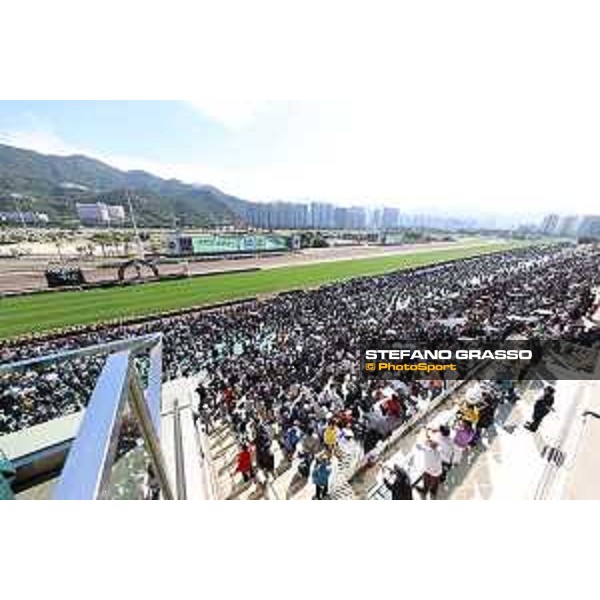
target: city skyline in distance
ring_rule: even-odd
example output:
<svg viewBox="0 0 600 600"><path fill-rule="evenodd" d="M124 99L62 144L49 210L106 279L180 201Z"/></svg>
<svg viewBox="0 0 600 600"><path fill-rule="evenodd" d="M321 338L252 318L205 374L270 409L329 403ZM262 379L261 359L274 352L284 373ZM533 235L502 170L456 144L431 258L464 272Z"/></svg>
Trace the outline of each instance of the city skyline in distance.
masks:
<svg viewBox="0 0 600 600"><path fill-rule="evenodd" d="M590 177L566 178L565 172L576 174L572 164L564 163L564 169L547 169L545 178L540 177L544 157L549 165L557 163L558 156L530 157L529 164L517 164L520 151L500 162L498 151L490 155L490 147L499 141L491 135L488 143L472 131L463 135L480 141L476 152L470 143L457 144L457 131L438 116L424 129L406 123L401 110L410 99L397 106L391 101L374 105L364 101L354 103L312 102L253 102L242 99L232 102L118 101L114 102L56 101L0 101L0 142L49 154L83 154L122 169L141 169L163 177L176 178L187 183L213 185L226 192L254 202L329 202L340 206L395 207L409 214L436 214L449 217L477 217L507 225L538 220L546 214L593 213L600 190L583 185ZM523 130L522 143L532 150L532 128ZM581 175L587 167L585 163L578 166ZM572 190L565 184L572 180Z"/></svg>

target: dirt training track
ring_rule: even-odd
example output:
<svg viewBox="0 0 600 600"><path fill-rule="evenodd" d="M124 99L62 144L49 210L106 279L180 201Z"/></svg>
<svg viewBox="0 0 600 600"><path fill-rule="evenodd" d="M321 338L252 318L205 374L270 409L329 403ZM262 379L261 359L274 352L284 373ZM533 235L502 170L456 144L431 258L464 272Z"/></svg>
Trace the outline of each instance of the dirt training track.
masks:
<svg viewBox="0 0 600 600"><path fill-rule="evenodd" d="M484 241L472 238L455 242L438 242L387 247L370 245L344 246L316 249L306 249L298 252L280 255L265 255L261 257L233 258L188 261L189 274L198 274L214 272L224 272L253 267L270 268L331 261L375 257L436 249L467 247ZM47 288L44 272L49 262L57 264L56 259L28 258L17 259L9 258L0 258L0 293L29 291ZM87 282L111 281L117 278L117 269L114 263L126 260L114 258L111 266L102 265L109 261L68 261L69 265L81 267ZM163 263L159 266L161 275L182 273L185 268L182 258L181 264Z"/></svg>

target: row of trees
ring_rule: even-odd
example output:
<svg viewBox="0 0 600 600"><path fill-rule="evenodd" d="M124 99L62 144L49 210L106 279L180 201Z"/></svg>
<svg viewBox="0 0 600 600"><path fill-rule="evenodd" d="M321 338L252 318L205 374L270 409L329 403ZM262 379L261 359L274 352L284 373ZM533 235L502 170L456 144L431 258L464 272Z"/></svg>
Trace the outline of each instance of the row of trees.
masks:
<svg viewBox="0 0 600 600"><path fill-rule="evenodd" d="M132 247L134 243L134 237L133 233L120 231L107 231L93 234L90 239L91 245L100 246L103 256L106 257L111 254L115 255L121 253L127 256L135 252L136 248Z"/></svg>
<svg viewBox="0 0 600 600"><path fill-rule="evenodd" d="M88 240L76 246L76 248L79 258L92 257L95 255L95 248L100 247L103 257L106 258L110 256L128 256L135 254L134 239L133 233L117 231L107 231L95 233ZM55 246L62 261L63 247L68 238L59 233L49 235L50 240Z"/></svg>

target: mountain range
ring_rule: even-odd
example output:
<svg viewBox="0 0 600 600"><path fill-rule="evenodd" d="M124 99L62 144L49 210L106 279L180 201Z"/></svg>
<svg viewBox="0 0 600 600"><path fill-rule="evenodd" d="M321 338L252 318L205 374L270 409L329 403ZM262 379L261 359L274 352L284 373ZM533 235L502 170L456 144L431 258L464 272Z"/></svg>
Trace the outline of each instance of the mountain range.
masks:
<svg viewBox="0 0 600 600"><path fill-rule="evenodd" d="M234 224L239 220L236 213L246 205L246 201L227 194L212 186L206 185L201 186L187 184L175 179L164 179L140 170L122 171L98 160L81 155L62 156L50 155L0 144L0 211L30 211L47 213L52 222L66 224L77 222L76 202L101 202L126 205L126 191L131 199L138 223L144 226L173 226L176 219L179 226L200 226Z"/></svg>

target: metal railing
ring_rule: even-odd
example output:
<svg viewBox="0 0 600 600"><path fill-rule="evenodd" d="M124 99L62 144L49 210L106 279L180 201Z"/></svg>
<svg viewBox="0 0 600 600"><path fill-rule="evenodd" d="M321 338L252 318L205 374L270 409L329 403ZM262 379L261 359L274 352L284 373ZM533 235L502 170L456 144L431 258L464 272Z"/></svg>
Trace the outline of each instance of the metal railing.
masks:
<svg viewBox="0 0 600 600"><path fill-rule="evenodd" d="M184 453L181 426L181 416L179 408L179 402L175 398L173 406L173 412L174 438L175 446L174 450L175 454L175 463L177 495L179 499L187 499L187 491L185 477Z"/></svg>
<svg viewBox="0 0 600 600"><path fill-rule="evenodd" d="M163 499L173 499L175 495L171 479L167 471L160 443L162 368L162 334L154 334L146 336L101 344L8 364L0 365L0 374L29 370L77 358L98 355L108 355L90 398L77 435L73 441L62 471L53 491L53 499L106 499L110 497L111 478L118 456L119 439L126 412L130 412L148 456L151 475ZM142 353L149 353L148 383L145 390L134 359Z"/></svg>

